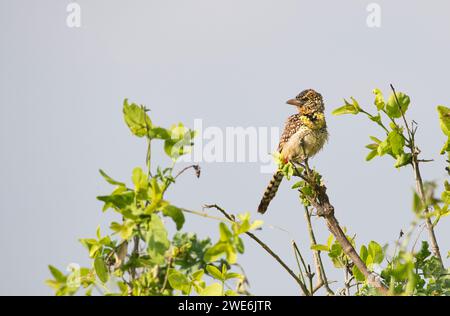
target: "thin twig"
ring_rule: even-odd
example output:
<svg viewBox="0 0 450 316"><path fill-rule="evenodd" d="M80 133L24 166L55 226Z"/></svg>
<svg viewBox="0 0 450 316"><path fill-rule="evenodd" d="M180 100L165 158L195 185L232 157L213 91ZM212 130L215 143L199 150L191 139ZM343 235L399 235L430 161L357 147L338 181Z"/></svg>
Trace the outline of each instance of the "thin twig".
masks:
<svg viewBox="0 0 450 316"><path fill-rule="evenodd" d="M136 255L139 256L139 245L140 237L137 235L133 237L134 246L133 247L132 256ZM132 280L135 280L137 276L136 268L134 267L132 267L131 270L131 274Z"/></svg>
<svg viewBox="0 0 450 316"><path fill-rule="evenodd" d="M322 284L325 288L328 294L334 295L334 292L330 289L323 264L321 257L320 251L316 250L313 250L313 256L317 274L318 276L318 283L316 287ZM307 207L305 205L305 218L307 223L310 240L311 248L317 244L316 240L311 221L311 215Z"/></svg>
<svg viewBox="0 0 450 316"><path fill-rule="evenodd" d="M174 178L175 179L176 179L187 170L191 168L193 168L194 169L196 173L196 177L199 178L200 176L200 166L197 164L193 164L195 165L191 165L184 168L180 171L177 174Z"/></svg>
<svg viewBox="0 0 450 316"><path fill-rule="evenodd" d="M169 271L171 267L173 262L173 258L171 257L170 256L168 263L167 269L165 275L163 283L163 285L160 292L161 294L165 291L168 281L168 279Z"/></svg>
<svg viewBox="0 0 450 316"><path fill-rule="evenodd" d="M294 240L292 240L292 244L294 252L294 254L299 270L299 274L302 279L302 281L305 285L304 273L303 270L304 268L306 274L306 270L307 271L306 265L302 255L301 254ZM302 267L301 264L304 266L302 270ZM300 262L301 260L301 263L300 265ZM298 260L300 259L300 261Z"/></svg>
<svg viewBox="0 0 450 316"><path fill-rule="evenodd" d="M180 210L184 212L197 215L203 217L212 219L223 222L234 223L234 221L227 218L218 217L216 216L212 216L204 212L197 211L181 208Z"/></svg>
<svg viewBox="0 0 450 316"><path fill-rule="evenodd" d="M287 265L270 247L263 242L251 232L244 233L256 242L267 252L284 268L299 285L304 295L309 296L310 293L303 282L300 279ZM231 221L235 221L233 217L229 214L222 208L215 204L211 205L205 205L204 208L215 208Z"/></svg>
<svg viewBox="0 0 450 316"><path fill-rule="evenodd" d="M293 239L291 242L294 250L295 252L299 257L306 273L307 269L307 267L306 263L303 258L303 256L302 256L300 251L295 241Z"/></svg>

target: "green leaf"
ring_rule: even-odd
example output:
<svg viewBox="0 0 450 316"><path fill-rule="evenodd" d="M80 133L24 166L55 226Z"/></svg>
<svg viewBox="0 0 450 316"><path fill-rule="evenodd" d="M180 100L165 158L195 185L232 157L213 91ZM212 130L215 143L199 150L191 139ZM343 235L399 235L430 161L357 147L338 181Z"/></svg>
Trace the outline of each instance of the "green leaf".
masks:
<svg viewBox="0 0 450 316"><path fill-rule="evenodd" d="M366 246L364 245L362 245L360 249L360 256L363 261L367 264L366 260L368 256L368 250Z"/></svg>
<svg viewBox="0 0 450 316"><path fill-rule="evenodd" d="M236 238L236 249L239 253L243 254L245 250L245 248L244 244L242 240L238 235Z"/></svg>
<svg viewBox="0 0 450 316"><path fill-rule="evenodd" d="M116 222L112 222L110 226L111 230L112 230L116 233L118 233L123 240L128 240L132 235L133 231L136 226L136 223L132 221L126 221L122 224L120 224Z"/></svg>
<svg viewBox="0 0 450 316"><path fill-rule="evenodd" d="M116 208L123 209L125 208L134 202L134 199L135 195L133 191L124 191L126 192L114 193L113 194L106 196L98 196L97 199L104 202L107 204L115 206Z"/></svg>
<svg viewBox="0 0 450 316"><path fill-rule="evenodd" d="M145 213L149 215L153 213L156 209L162 206L164 206L168 203L162 200L163 198L164 187L161 187L158 182L157 178L152 178L150 185L150 194L151 202L145 209ZM163 204L165 205L160 205Z"/></svg>
<svg viewBox="0 0 450 316"><path fill-rule="evenodd" d="M94 261L94 265L95 271L99 279L102 283L106 283L108 281L109 277L109 275L108 270L104 261L102 257L96 257Z"/></svg>
<svg viewBox="0 0 450 316"><path fill-rule="evenodd" d="M90 257L93 258L97 256L100 249L102 249L102 245L95 239L91 239L87 238L85 239L81 239L79 240L82 245L86 248L88 249Z"/></svg>
<svg viewBox="0 0 450 316"><path fill-rule="evenodd" d="M207 250L204 256L204 260L207 262L213 262L221 258L226 252L229 243L219 242Z"/></svg>
<svg viewBox="0 0 450 316"><path fill-rule="evenodd" d="M329 247L326 245L319 244L315 244L310 247L311 249L312 250L328 252L329 251Z"/></svg>
<svg viewBox="0 0 450 316"><path fill-rule="evenodd" d="M176 225L176 229L179 230L182 228L185 222L185 217L181 209L173 205L166 205L162 210L163 215L172 218Z"/></svg>
<svg viewBox="0 0 450 316"><path fill-rule="evenodd" d="M377 123L378 124L382 124L382 121L381 116L378 112L378 114L374 116L372 115L369 116L370 120L372 120L372 121Z"/></svg>
<svg viewBox="0 0 450 316"><path fill-rule="evenodd" d="M48 266L50 273L51 273L55 280L61 283L65 283L66 281L66 276L59 270L55 267L51 265Z"/></svg>
<svg viewBox="0 0 450 316"><path fill-rule="evenodd" d="M167 129L160 127L153 127L155 128L151 128L148 134L151 139L159 139L166 140L170 139L170 131L167 130Z"/></svg>
<svg viewBox="0 0 450 316"><path fill-rule="evenodd" d="M374 104L376 105L378 111L380 111L384 109L385 105L385 103L383 95L380 89L376 88L373 91L373 93L375 96Z"/></svg>
<svg viewBox="0 0 450 316"><path fill-rule="evenodd" d="M450 185L448 181L446 181L448 180L444 181L444 189L446 189L442 192L441 196L442 202L446 204L450 204Z"/></svg>
<svg viewBox="0 0 450 316"><path fill-rule="evenodd" d="M232 239L233 235L226 225L222 221L219 225L220 239L220 241L224 242L228 241Z"/></svg>
<svg viewBox="0 0 450 316"><path fill-rule="evenodd" d="M152 125L151 121L149 117L146 112L145 108L143 106L139 106L133 103L129 105L126 98L123 105L123 112L125 121L128 126L133 134L139 137L142 137L148 135L150 128L151 130Z"/></svg>
<svg viewBox="0 0 450 316"><path fill-rule="evenodd" d="M230 289L229 289L225 291L224 295L227 296L238 296L238 294L234 291Z"/></svg>
<svg viewBox="0 0 450 316"><path fill-rule="evenodd" d="M421 266L425 260L426 259L431 255L431 252L429 250L429 245L427 241L422 241L421 248L419 252L415 255L417 262L418 265Z"/></svg>
<svg viewBox="0 0 450 316"><path fill-rule="evenodd" d="M391 148L389 142L389 137L379 144L379 145L377 149L377 154L380 156L382 156L389 152L390 152Z"/></svg>
<svg viewBox="0 0 450 316"><path fill-rule="evenodd" d="M443 132L447 137L447 141L446 142L441 150L440 154L445 154L445 152L450 152L450 108L441 105L437 107L437 109L439 116L440 126Z"/></svg>
<svg viewBox="0 0 450 316"><path fill-rule="evenodd" d="M403 135L397 130L392 130L388 135L388 141L391 147L392 151L392 153L396 156L402 153L403 153L403 148L405 144L405 141Z"/></svg>
<svg viewBox="0 0 450 316"><path fill-rule="evenodd" d="M250 226L249 230L254 230L259 228L265 223L261 220L256 220L252 222Z"/></svg>
<svg viewBox="0 0 450 316"><path fill-rule="evenodd" d="M235 248L232 245L228 244L227 243L227 247L225 249L226 253L226 257L227 261L231 264L235 264L237 260L237 252Z"/></svg>
<svg viewBox="0 0 450 316"><path fill-rule="evenodd" d="M146 190L148 187L148 178L147 176L140 167L136 167L138 168L134 168L132 174L132 181L135 187L135 190L138 191L142 189Z"/></svg>
<svg viewBox="0 0 450 316"><path fill-rule="evenodd" d="M109 183L113 185L124 186L125 186L125 184L121 182L117 181L113 179L109 176L101 169L99 171L103 178Z"/></svg>
<svg viewBox="0 0 450 316"><path fill-rule="evenodd" d="M330 234L328 238L327 239L327 248L330 249L333 243L334 238L333 234Z"/></svg>
<svg viewBox="0 0 450 316"><path fill-rule="evenodd" d="M446 107L441 105L442 106L438 106L437 109L439 116L440 126L443 132L446 136L450 137L450 108Z"/></svg>
<svg viewBox="0 0 450 316"><path fill-rule="evenodd" d="M250 214L251 213L247 212L243 214L238 214L238 219L239 217L240 221L237 226L239 228L234 232L238 235L242 234L250 230L252 226L251 227L250 220ZM258 227L258 222L257 225L254 227ZM236 225L233 226L236 227Z"/></svg>
<svg viewBox="0 0 450 316"><path fill-rule="evenodd" d="M440 152L441 155L445 154L446 152L450 152L450 138L449 136L446 142L442 148Z"/></svg>
<svg viewBox="0 0 450 316"><path fill-rule="evenodd" d="M354 100L353 104L351 104L346 100L344 99L345 104L342 106L332 111L332 114L335 115L354 114L358 114L360 109L359 108L359 104L352 98L353 102Z"/></svg>
<svg viewBox="0 0 450 316"><path fill-rule="evenodd" d="M295 189L296 189L301 187L306 183L302 180L297 182L290 188Z"/></svg>
<svg viewBox="0 0 450 316"><path fill-rule="evenodd" d="M369 136L371 140L375 142L376 144L380 144L381 142L382 141L377 138L373 136Z"/></svg>
<svg viewBox="0 0 450 316"><path fill-rule="evenodd" d="M222 272L221 272L223 277L224 275L225 277L226 272L227 274L228 269L226 264L222 264Z"/></svg>
<svg viewBox="0 0 450 316"><path fill-rule="evenodd" d="M148 230L146 235L147 245L147 250L148 254L152 260L156 264L165 264L165 252L169 249L170 245L170 241L168 239L168 234L166 229L163 223L160 218L157 214L151 214L151 220L148 225Z"/></svg>
<svg viewBox="0 0 450 316"><path fill-rule="evenodd" d="M206 269L211 276L216 279L222 281L224 280L224 276L223 276L221 271L216 267L212 265L208 265L207 264Z"/></svg>
<svg viewBox="0 0 450 316"><path fill-rule="evenodd" d="M191 276L193 280L200 281L202 278L204 274L204 270L202 269L200 269L198 270L194 272L193 272Z"/></svg>
<svg viewBox="0 0 450 316"><path fill-rule="evenodd" d="M244 276L241 274L233 272L230 272L225 274L225 280L234 279L234 278L239 279L244 279Z"/></svg>
<svg viewBox="0 0 450 316"><path fill-rule="evenodd" d="M290 179L294 173L294 169L295 170L291 163L287 163L285 164L281 164L281 168L280 170L286 178L286 179L290 180Z"/></svg>
<svg viewBox="0 0 450 316"><path fill-rule="evenodd" d="M223 288L222 284L218 283L214 283L206 287L205 288L200 294L202 296L222 296L223 292Z"/></svg>
<svg viewBox="0 0 450 316"><path fill-rule="evenodd" d="M168 131L170 135L170 138L166 139L164 145L164 149L165 153L175 161L181 156L185 154L190 152L193 144L193 140L196 136L196 132L188 129L181 123L177 125L173 125Z"/></svg>
<svg viewBox="0 0 450 316"><path fill-rule="evenodd" d="M365 281L365 277L363 273L360 271L356 265L355 264L352 268L352 272L356 280L360 282L364 282Z"/></svg>
<svg viewBox="0 0 450 316"><path fill-rule="evenodd" d="M372 150L372 152L371 150L367 156L366 156L365 160L368 161L372 160L372 159L378 155L378 151L376 150Z"/></svg>
<svg viewBox="0 0 450 316"><path fill-rule="evenodd" d="M189 294L191 291L191 286L189 281L187 277L182 273L181 272L174 269L169 269L168 281L170 285L173 289L179 290L183 292L183 294Z"/></svg>
<svg viewBox="0 0 450 316"><path fill-rule="evenodd" d="M416 192L413 192L413 211L417 214L419 214L424 208L424 206L419 196Z"/></svg>
<svg viewBox="0 0 450 316"><path fill-rule="evenodd" d="M378 144L371 143L373 144L369 144L365 146L368 150L369 149L374 150L378 148Z"/></svg>
<svg viewBox="0 0 450 316"><path fill-rule="evenodd" d="M386 112L390 118L400 118L407 110L410 103L410 97L405 94L401 92L396 92L396 94L397 98L396 99L394 93L391 94L386 105ZM398 98L398 102L397 104L397 100Z"/></svg>
<svg viewBox="0 0 450 316"><path fill-rule="evenodd" d="M352 101L352 104L354 107L356 111L357 109L358 113L361 109L360 105L359 104L355 98L351 97L350 97Z"/></svg>
<svg viewBox="0 0 450 316"><path fill-rule="evenodd" d="M383 261L384 257L384 252L382 248L379 244L374 241L371 241L368 246L368 256L369 254L372 258L372 263L376 264L380 264Z"/></svg>
<svg viewBox="0 0 450 316"><path fill-rule="evenodd" d="M410 164L412 160L412 155L409 153L402 153L398 156L397 157L396 162L394 166L395 168L399 168L404 166Z"/></svg>

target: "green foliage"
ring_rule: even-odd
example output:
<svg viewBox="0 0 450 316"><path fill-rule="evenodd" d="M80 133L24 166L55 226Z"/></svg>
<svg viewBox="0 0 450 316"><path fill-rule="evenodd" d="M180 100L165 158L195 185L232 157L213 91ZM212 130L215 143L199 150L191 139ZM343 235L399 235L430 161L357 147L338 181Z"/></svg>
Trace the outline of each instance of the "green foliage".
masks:
<svg viewBox="0 0 450 316"><path fill-rule="evenodd" d="M86 295L91 295L94 288L99 290L102 295L172 295L179 294L189 295L193 291L200 295L235 295L244 293L237 290L225 289L225 281L236 278L240 282L246 278L242 275L228 270L237 263L237 253L244 253L244 244L240 236L246 232L257 228L263 223L259 221L251 222L249 213L238 215L235 222L225 221L220 223L220 240L213 246L209 238L199 239L195 234L182 232L185 221L184 209L170 203L165 197L166 191L176 182L173 173L175 165L181 155L188 153L191 149L195 132L185 127L180 123L167 128L154 126L148 114L148 109L125 100L123 106L124 119L132 134L147 141L148 148L146 164L147 170L137 167L132 170L130 187L123 181L117 181L100 169L100 174L113 188L111 193L96 198L103 203L103 211L111 210L120 215L121 221L110 222L110 234L103 236L97 227L96 237L80 239L81 244L87 249L92 262L91 268L71 267L69 273L65 274L53 266L48 267L53 278L45 282L54 290L56 295L73 295L83 288ZM165 168L157 167L156 172L152 173L151 166L151 142L157 139L164 141L164 151L173 161L172 166ZM177 233L172 235L171 230L164 221L165 217L173 221ZM214 283L207 285L205 277L209 277Z"/></svg>
<svg viewBox="0 0 450 316"><path fill-rule="evenodd" d="M225 256L227 261L231 264L236 263L238 253L244 253L244 245L240 235L252 230L259 228L262 224L262 221L258 220L250 223L250 213L248 213L238 215L239 221L235 221L231 223L231 229L223 222L219 224L220 237L219 241L210 248L205 254L204 258L206 262L211 262L216 261Z"/></svg>
<svg viewBox="0 0 450 316"><path fill-rule="evenodd" d="M346 100L346 106L338 108L332 112L334 115L349 114L361 114L365 115L372 121L382 128L386 136L383 141L371 135L370 137L373 142L366 146L370 151L366 157L367 162L378 156L388 155L395 159L394 167L399 168L411 164L412 158L411 153L405 151L406 147L410 145L407 141L404 128L395 120L400 118L407 112L410 102L409 96L401 92L392 93L386 102L380 89L374 89L373 92L375 96L374 103L378 114L371 114L362 108L356 100L352 97L353 103L349 104ZM391 122L387 127L383 122L383 116ZM353 110L350 110L351 105Z"/></svg>
<svg viewBox="0 0 450 316"><path fill-rule="evenodd" d="M410 236L408 234L399 249L389 261L384 248L374 241L360 247L359 256L369 269L381 271L380 277L390 288L390 293L396 295L450 295L450 281L447 270L443 267L439 259L432 255L428 248L428 243L423 240L421 250L415 253L406 249ZM395 159L395 167L399 168L408 165L418 166L418 149L414 138L416 130L414 121L408 125L406 119L406 113L410 104L409 96L401 92L392 92L386 102L380 89L373 89L376 114L372 114L361 108L358 103L358 109L348 104L333 111L334 115L347 114L363 114L383 130L384 136L379 138L370 136L372 142L365 147L371 151L366 157L367 162L378 156L390 156ZM449 207L450 186L445 180L444 189L439 198L435 198L436 183L426 181L423 185L425 198L424 202L415 191L413 201L413 209L418 220L422 220L434 217L433 226L437 224L441 218L450 214ZM350 269L354 279L361 286L356 295L377 295L376 290L367 283L363 274L349 260L343 253L339 244L334 243L331 235L326 245L319 245L315 248L328 252L329 256L336 267ZM441 154L449 151L450 137L450 109L443 106L438 106L439 119L442 131L448 138ZM434 210L428 213L422 212L425 208ZM384 124L383 119L389 121L388 125ZM418 224L414 223L413 228ZM383 265L386 259L387 264Z"/></svg>
<svg viewBox="0 0 450 316"><path fill-rule="evenodd" d="M100 169L101 176L113 187L111 192L97 197L103 204L103 212L110 210L119 215L119 219L110 223L108 233L104 236L97 227L95 237L80 239L80 243L87 249L91 262L89 268L70 265L65 273L50 265L49 269L52 278L45 282L54 290L56 295L74 295L83 289L86 295L91 295L95 288L101 295L173 295L229 296L250 294L245 290L246 276L233 270L237 265L239 255L245 251L242 235L259 228L262 224L260 220L251 221L249 213L223 218L219 224L219 238L214 244L209 237L202 239L195 234L183 231L186 212L209 217L206 213L191 211L172 204L166 197L166 193L176 181L173 171L179 158L191 150L195 133L180 123L165 128L153 125L146 107L125 101L123 105L124 120L133 135L147 141L146 168L137 167L132 170L129 182L116 180ZM390 258L387 253L387 247L373 241L359 247L359 256L370 271L388 286L392 295L450 295L449 269L444 268L439 259L432 255L427 242L423 242L418 252L406 249L410 235L406 235L405 242L396 244L394 253ZM366 116L383 131L383 136L370 136L371 143L366 146L370 151L365 160L369 161L376 157L389 156L394 159L396 168L418 164L418 148L414 141L415 128L407 125L405 116L410 104L410 97L401 92L392 93L386 102L380 89L373 89L376 114L370 114L351 96L351 102L344 99L344 105L334 110L333 115L353 114ZM312 250L326 253L336 269L344 269L347 296L354 285L355 295L378 295L379 293L347 255L338 241L331 234L326 243L311 246ZM432 219L432 226L437 225L440 219L449 215L450 185L447 180L442 187L433 182L424 182L425 198L421 199L416 192L413 198L413 208L417 221ZM278 170L287 178L302 175L302 179L291 187L298 191L301 202L306 206L316 205L321 198L320 189L325 188L320 174L314 170L310 170L306 163L299 166L283 160L279 154L275 154ZM172 159L172 166L151 168L152 146L154 140L162 141L164 153ZM439 105L438 110L441 129L448 139L441 153L447 152L450 159L450 109ZM312 279L314 274L301 256L303 268L299 265L300 272L298 281L306 284L305 276L311 279L309 292L313 294ZM346 235L349 242L356 250L356 237ZM229 284L236 281L236 288L232 289ZM424 214L423 209L431 210Z"/></svg>
<svg viewBox="0 0 450 316"><path fill-rule="evenodd" d="M386 112L387 115L391 118L399 118L404 114L405 114L407 110L410 103L410 99L409 96L401 92L397 92L396 94L392 93L389 98L385 108Z"/></svg>
<svg viewBox="0 0 450 316"><path fill-rule="evenodd" d="M445 136L447 136L447 140L445 144L441 150L440 154L444 154L445 152L449 153L449 157L450 155L450 108L443 106L438 106L437 109L439 116L439 120L441 129Z"/></svg>
<svg viewBox="0 0 450 316"><path fill-rule="evenodd" d="M152 123L149 116L145 113L149 111L143 105L139 106L133 103L129 104L127 99L125 99L123 105L123 112L125 121L131 131L135 136L140 137L147 136L152 128Z"/></svg>
<svg viewBox="0 0 450 316"><path fill-rule="evenodd" d="M332 114L335 115L353 114L357 114L359 113L361 109L358 102L352 97L351 96L352 103L349 103L345 98L344 101L344 105L332 111Z"/></svg>
<svg viewBox="0 0 450 316"><path fill-rule="evenodd" d="M412 253L400 251L382 272L381 275L390 286L391 292L396 295L402 294L403 295L450 295L450 283L449 270L444 269L436 257L432 256L427 242L423 241L420 251L416 253Z"/></svg>

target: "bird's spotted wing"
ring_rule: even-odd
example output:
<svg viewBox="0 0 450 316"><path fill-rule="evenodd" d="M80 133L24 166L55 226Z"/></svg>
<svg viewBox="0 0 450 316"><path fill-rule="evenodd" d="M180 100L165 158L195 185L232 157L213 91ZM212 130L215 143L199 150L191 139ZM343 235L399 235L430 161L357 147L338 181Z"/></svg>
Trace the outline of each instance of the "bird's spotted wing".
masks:
<svg viewBox="0 0 450 316"><path fill-rule="evenodd" d="M299 114L295 114L290 116L287 120L285 124L284 130L281 136L278 148L279 153L280 152L282 151L283 147L289 140L303 125L303 124L300 118L302 116Z"/></svg>

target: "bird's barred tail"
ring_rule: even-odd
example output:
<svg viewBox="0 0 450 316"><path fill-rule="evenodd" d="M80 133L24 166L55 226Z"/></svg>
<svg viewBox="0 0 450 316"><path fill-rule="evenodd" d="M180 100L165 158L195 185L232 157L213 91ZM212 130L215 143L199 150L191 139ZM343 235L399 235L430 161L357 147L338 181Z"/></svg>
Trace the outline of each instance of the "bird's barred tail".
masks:
<svg viewBox="0 0 450 316"><path fill-rule="evenodd" d="M259 213L264 214L268 208L269 204L274 197L278 189L283 178L283 176L282 172L278 171L273 176L268 186L265 191L262 199L259 205L258 210Z"/></svg>

